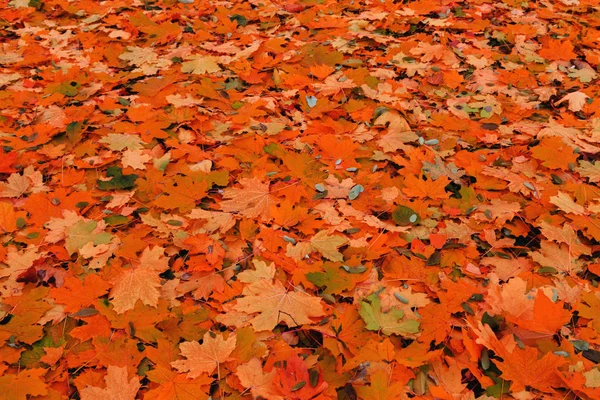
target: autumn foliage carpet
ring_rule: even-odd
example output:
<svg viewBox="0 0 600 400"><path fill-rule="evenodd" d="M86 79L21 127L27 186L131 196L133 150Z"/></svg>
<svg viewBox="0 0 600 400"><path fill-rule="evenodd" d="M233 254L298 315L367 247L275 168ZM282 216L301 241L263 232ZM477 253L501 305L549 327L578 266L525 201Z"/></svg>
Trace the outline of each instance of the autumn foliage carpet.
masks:
<svg viewBox="0 0 600 400"><path fill-rule="evenodd" d="M50 399L125 400L265 399L270 400L520 399L600 399L600 98L600 8L596 0L474 0L368 1L364 0L136 1L0 0L0 400Z"/></svg>

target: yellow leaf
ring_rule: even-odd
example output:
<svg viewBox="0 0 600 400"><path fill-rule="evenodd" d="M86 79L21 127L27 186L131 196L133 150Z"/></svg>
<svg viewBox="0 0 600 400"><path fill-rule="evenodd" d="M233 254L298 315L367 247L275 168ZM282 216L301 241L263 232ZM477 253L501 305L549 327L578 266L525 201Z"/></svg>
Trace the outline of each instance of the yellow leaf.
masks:
<svg viewBox="0 0 600 400"><path fill-rule="evenodd" d="M244 297L238 299L237 303L232 310L250 314L257 314L250 321L256 331L272 330L277 324L284 322L290 327L313 323L312 318L319 317L325 315L320 298L313 296L301 291L289 291L284 288L281 282L277 281L273 284L264 280L260 280L247 286L243 291Z"/></svg>
<svg viewBox="0 0 600 400"><path fill-rule="evenodd" d="M600 182L600 162L593 163L583 160L579 162L579 167L575 169L581 176L588 178L589 182Z"/></svg>
<svg viewBox="0 0 600 400"><path fill-rule="evenodd" d="M405 143L414 141L418 139L418 136L413 132L405 119L397 112L388 111L379 116L374 122L374 126L387 126L388 128L387 133L378 141L378 145L382 148L384 152L393 152L399 149L405 149Z"/></svg>
<svg viewBox="0 0 600 400"><path fill-rule="evenodd" d="M321 253L323 257L331 261L335 261L339 262L343 261L343 256L337 249L344 244L347 243L347 239L341 236L330 235L325 231L320 231L309 240L311 241L296 244L295 246L290 243L287 247L287 255L295 260L299 260L311 253L316 251Z"/></svg>
<svg viewBox="0 0 600 400"><path fill-rule="evenodd" d="M130 167L134 169L142 170L146 169L145 163L149 162L152 158L150 155L142 153L142 150L127 150L123 152L121 160L123 167Z"/></svg>
<svg viewBox="0 0 600 400"><path fill-rule="evenodd" d="M126 270L119 275L113 288L111 294L114 311L118 313L122 313L133 308L138 300L142 300L144 304L155 307L157 306L160 295L160 279L158 274L168 269L168 260L164 255L164 249L160 247L154 247L151 251L149 247L144 250L141 256L138 265Z"/></svg>
<svg viewBox="0 0 600 400"><path fill-rule="evenodd" d="M236 336L232 335L225 341L222 335L217 335L213 338L210 332L206 332L203 338L203 343L193 342L184 342L179 345L182 355L187 359L171 362L172 366L181 372L188 372L187 377L193 379L205 373L210 375L218 368L219 364L229 360L229 357L234 350L236 345Z"/></svg>
<svg viewBox="0 0 600 400"><path fill-rule="evenodd" d="M597 369L599 368L594 368L589 371L583 373L586 379L586 383L585 384L587 387L594 388L600 387L600 370Z"/></svg>
<svg viewBox="0 0 600 400"><path fill-rule="evenodd" d="M337 249L344 244L347 243L347 239L341 236L329 236L326 231L321 231L311 238L310 243L312 249L319 252L326 258L331 261L336 261L340 262L343 261L343 256Z"/></svg>
<svg viewBox="0 0 600 400"><path fill-rule="evenodd" d="M183 62L181 70L184 73L200 74L213 73L220 71L221 69L217 63L217 58L210 56L201 56L197 55L192 57L189 61Z"/></svg>
<svg viewBox="0 0 600 400"><path fill-rule="evenodd" d="M538 133L538 138L554 136L559 136L574 149L578 148L583 152L594 154L600 152L600 147L595 146L588 143L582 139L587 139L587 136L582 133L579 129L570 127L564 126L551 119L542 130Z"/></svg>
<svg viewBox="0 0 600 400"><path fill-rule="evenodd" d="M139 379L135 377L130 380L129 381L127 367L119 367L111 365L107 370L107 375L105 376L106 388L92 387L88 386L80 391L81 396L81 400L112 400L116 399L123 400L134 400L140 387Z"/></svg>
<svg viewBox="0 0 600 400"><path fill-rule="evenodd" d="M263 261L257 260L253 260L255 270L246 270L242 272L237 275L237 280L244 283L251 283L256 282L262 279L269 280L273 280L275 273L275 265L276 264L272 263L268 265Z"/></svg>
<svg viewBox="0 0 600 400"><path fill-rule="evenodd" d="M556 205L560 209L566 213L570 214L581 215L585 214L585 208L582 206L574 202L572 198L568 194L559 191L558 195L550 197L550 203Z"/></svg>
<svg viewBox="0 0 600 400"><path fill-rule="evenodd" d="M566 95L561 99L554 104L559 105L567 100L568 103L568 109L574 112L581 111L585 105L589 96L582 92L576 91L578 92L573 92Z"/></svg>

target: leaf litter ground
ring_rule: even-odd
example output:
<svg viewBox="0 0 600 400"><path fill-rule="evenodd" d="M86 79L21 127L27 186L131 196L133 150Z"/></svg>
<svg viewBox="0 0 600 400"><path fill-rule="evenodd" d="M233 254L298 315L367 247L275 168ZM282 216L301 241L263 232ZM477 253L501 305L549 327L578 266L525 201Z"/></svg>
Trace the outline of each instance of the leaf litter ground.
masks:
<svg viewBox="0 0 600 400"><path fill-rule="evenodd" d="M0 398L11 400L40 399L379 399L600 398L600 217L600 107L598 85L600 8L595 0L343 1L124 1L3 0L0 11L0 236Z"/></svg>

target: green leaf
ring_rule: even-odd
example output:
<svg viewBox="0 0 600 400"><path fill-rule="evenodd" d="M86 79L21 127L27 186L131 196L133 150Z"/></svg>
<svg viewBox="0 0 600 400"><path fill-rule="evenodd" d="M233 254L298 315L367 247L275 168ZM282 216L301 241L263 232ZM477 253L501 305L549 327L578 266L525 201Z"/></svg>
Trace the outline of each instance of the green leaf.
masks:
<svg viewBox="0 0 600 400"><path fill-rule="evenodd" d="M353 289L356 283L356 279L353 279L351 274L338 267L333 266L327 263L324 266L324 272L313 272L306 274L307 279L312 283L321 288L325 287L322 293L331 294L340 294L345 291Z"/></svg>
<svg viewBox="0 0 600 400"><path fill-rule="evenodd" d="M70 82L65 82L59 85L55 92L62 94L67 97L74 97L78 95L78 89L81 85L75 81L68 81Z"/></svg>
<svg viewBox="0 0 600 400"><path fill-rule="evenodd" d="M360 185L355 185L349 192L348 198L350 199L348 200L354 200L364 191L364 187L363 186L359 184Z"/></svg>
<svg viewBox="0 0 600 400"><path fill-rule="evenodd" d="M420 217L415 211L408 207L401 205L394 210L392 214L392 218L395 223L400 226L405 226L412 225L416 224L420 222Z"/></svg>
<svg viewBox="0 0 600 400"><path fill-rule="evenodd" d="M82 138L83 129L83 125L79 122L70 122L66 127L66 134L69 141L72 144L78 143Z"/></svg>
<svg viewBox="0 0 600 400"><path fill-rule="evenodd" d="M135 186L135 182L138 178L138 175L135 174L125 175L122 174L122 169L116 166L112 166L107 168L107 177L111 177L112 179L108 181L99 180L97 181L99 189L102 190L128 189Z"/></svg>
<svg viewBox="0 0 600 400"><path fill-rule="evenodd" d="M342 268L347 272L351 274L360 274L366 271L367 269L367 267L360 265L354 267L346 266L348 265L343 265Z"/></svg>
<svg viewBox="0 0 600 400"><path fill-rule="evenodd" d="M108 225L113 226L121 225L126 223L130 220L125 216L121 215L112 215L105 218L104 219L104 220Z"/></svg>
<svg viewBox="0 0 600 400"><path fill-rule="evenodd" d="M65 247L69 255L71 255L87 244L91 242L95 245L110 243L112 236L108 233L104 232L100 233L92 233L96 228L98 223L92 220L90 221L80 221L71 226L66 229L66 234Z"/></svg>
<svg viewBox="0 0 600 400"><path fill-rule="evenodd" d="M293 386L292 387L290 390L292 392L299 390L306 385L306 383L305 381L301 381L299 382Z"/></svg>
<svg viewBox="0 0 600 400"><path fill-rule="evenodd" d="M361 302L361 306L359 312L366 324L366 329L374 331L380 331L386 335L396 334L401 335L413 334L418 332L419 323L415 320L401 321L404 315L401 310L393 309L387 313L382 313L380 300L378 294L375 293L366 298L368 301Z"/></svg>

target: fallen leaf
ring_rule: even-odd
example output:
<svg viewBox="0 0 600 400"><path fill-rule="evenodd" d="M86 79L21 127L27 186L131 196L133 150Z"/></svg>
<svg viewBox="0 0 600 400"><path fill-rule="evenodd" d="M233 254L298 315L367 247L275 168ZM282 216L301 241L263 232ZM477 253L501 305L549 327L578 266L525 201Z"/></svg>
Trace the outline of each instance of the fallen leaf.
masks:
<svg viewBox="0 0 600 400"><path fill-rule="evenodd" d="M191 379L196 378L205 373L210 375L219 368L220 363L226 362L236 346L236 335L231 335L226 339L221 335L212 336L210 332L206 332L203 338L202 344L195 342L184 342L179 345L182 354L186 359L171 362L172 366L181 372L187 372L187 377Z"/></svg>
<svg viewBox="0 0 600 400"><path fill-rule="evenodd" d="M133 377L129 380L127 367L118 367L111 365L107 369L107 373L104 379L106 383L106 388L93 387L89 386L82 389L81 392L81 400L105 400L121 399L123 400L134 399L141 386L138 378Z"/></svg>

